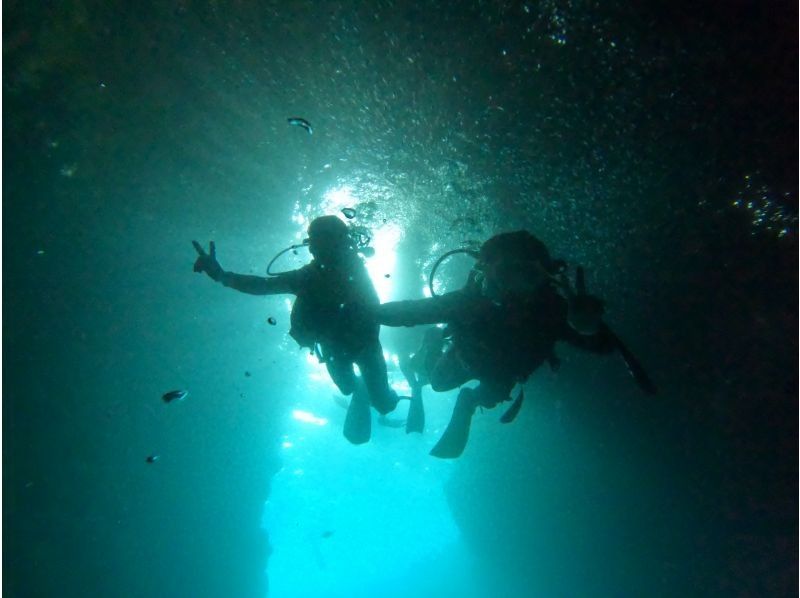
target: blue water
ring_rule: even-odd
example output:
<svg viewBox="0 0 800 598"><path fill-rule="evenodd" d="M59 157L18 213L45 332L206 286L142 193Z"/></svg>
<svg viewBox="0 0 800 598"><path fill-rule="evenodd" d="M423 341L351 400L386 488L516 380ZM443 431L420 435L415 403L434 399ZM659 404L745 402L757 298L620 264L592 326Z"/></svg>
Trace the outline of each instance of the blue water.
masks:
<svg viewBox="0 0 800 598"><path fill-rule="evenodd" d="M539 2L129 3L73 1L44 5L6 1L3 7L3 592L9 596L238 597L543 596L785 596L797 588L797 7L789 3L709 3ZM372 232L377 255L366 262L383 301L422 297L433 263L444 251L523 227L538 235L556 256L586 268L588 289L607 300L607 320L643 362L661 391L654 399L639 392L618 356L598 357L560 346L561 370L539 369L525 385L526 400L515 423L502 426L498 409L477 412L466 453L454 462L428 456L447 422L456 394L425 391L427 429L421 436L372 420L372 441L356 448L342 437L343 401L318 365L288 337L290 296L256 297L235 293L192 271L193 241L214 241L223 268L260 276L276 252L303 239L308 220L346 207ZM381 329L392 384L405 391L394 358L417 348L421 330ZM460 286L470 265L463 255L443 264L437 285ZM302 251L281 257L280 268L298 267L308 259ZM190 395L166 406L160 395L178 387ZM286 121L296 115L311 122L313 134Z"/></svg>

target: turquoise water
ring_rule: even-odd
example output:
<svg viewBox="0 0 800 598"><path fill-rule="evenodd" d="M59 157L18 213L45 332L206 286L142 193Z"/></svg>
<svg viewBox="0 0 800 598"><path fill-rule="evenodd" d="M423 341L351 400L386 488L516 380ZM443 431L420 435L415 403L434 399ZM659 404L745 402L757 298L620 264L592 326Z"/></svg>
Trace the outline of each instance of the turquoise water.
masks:
<svg viewBox="0 0 800 598"><path fill-rule="evenodd" d="M787 595L797 588L797 7L791 4L604 3L548 0L543 2L400 3L73 2L37 6L5 2L3 42L3 585L6 596L322 597ZM427 429L420 436L373 421L372 441L356 448L341 437L345 411L327 375L288 336L289 298L240 295L192 272L192 239L215 242L223 268L261 276L275 253L303 238L308 219L347 207L373 235L377 255L366 262L383 301L420 297L435 259L450 248L525 227L545 241L554 255L586 268L589 289L607 300L607 320L649 369L661 392L654 398L639 393L618 357L597 357L560 346L561 370L539 369L525 385L526 402L513 425L500 425L500 409L476 413L468 450L455 462L428 456L448 420L456 394L425 391ZM417 347L420 330L382 328L392 384L405 390L393 358ZM470 264L456 257L441 267L440 285L459 286ZM190 392L185 401L163 404L161 394L180 387ZM280 267L297 267L308 258L302 251L282 257ZM290 116L308 119L314 134L288 124Z"/></svg>

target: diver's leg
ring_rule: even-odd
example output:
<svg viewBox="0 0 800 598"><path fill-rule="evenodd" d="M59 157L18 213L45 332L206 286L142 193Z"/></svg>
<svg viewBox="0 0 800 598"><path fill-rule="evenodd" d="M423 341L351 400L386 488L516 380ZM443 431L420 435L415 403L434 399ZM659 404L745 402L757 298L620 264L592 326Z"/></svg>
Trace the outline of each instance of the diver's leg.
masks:
<svg viewBox="0 0 800 598"><path fill-rule="evenodd" d="M414 365L416 369L419 382L423 386L431 383L431 376L436 364L443 354L445 345L444 330L436 327L427 330L424 335L422 344L419 350L414 354L413 359Z"/></svg>
<svg viewBox="0 0 800 598"><path fill-rule="evenodd" d="M474 389L475 393L474 397L478 406L485 408L492 408L502 402L511 400L510 393L514 386L514 381L509 382L489 381L484 380Z"/></svg>
<svg viewBox="0 0 800 598"><path fill-rule="evenodd" d="M414 366L415 365L412 356L405 356L399 358L399 367L412 390L421 385L420 381L417 375L417 372Z"/></svg>
<svg viewBox="0 0 800 598"><path fill-rule="evenodd" d="M430 373L430 383L433 390L437 392L441 392L455 389L469 380L473 378L456 355L455 350L451 350L443 353L435 363Z"/></svg>
<svg viewBox="0 0 800 598"><path fill-rule="evenodd" d="M509 393L513 387L513 383L483 381L475 388L461 388L449 423L441 438L431 451L431 455L441 458L456 458L462 454L468 440L472 416L478 406L491 408L501 402L509 399Z"/></svg>
<svg viewBox="0 0 800 598"><path fill-rule="evenodd" d="M369 401L363 388L364 384L355 374L352 361L343 357L332 356L327 359L326 364L330 377L344 395L352 395L347 410L343 432L344 436L353 444L362 444L368 441L371 435L371 415L369 409Z"/></svg>
<svg viewBox="0 0 800 598"><path fill-rule="evenodd" d="M339 389L342 394L346 395L350 395L354 392L356 385L356 377L353 368L353 362L347 359L339 358L334 356L330 356L325 363L328 372L332 380Z"/></svg>
<svg viewBox="0 0 800 598"><path fill-rule="evenodd" d="M415 432L423 433L424 429L425 421L424 407L422 399L422 386L428 382L426 374L416 371L417 360L412 357L406 357L400 359L399 365L401 370L408 382L411 390L410 404L406 422L406 433Z"/></svg>
<svg viewBox="0 0 800 598"><path fill-rule="evenodd" d="M426 331L418 350L412 354L400 357L399 367L414 393L423 386L430 383L430 377L436 363L442 355L443 339L441 329L433 328Z"/></svg>
<svg viewBox="0 0 800 598"><path fill-rule="evenodd" d="M395 392L389 387L386 364L384 360L382 348L377 339L368 344L361 352L356 362L358 365L372 404L379 413L386 414L394 410L397 404L398 398Z"/></svg>

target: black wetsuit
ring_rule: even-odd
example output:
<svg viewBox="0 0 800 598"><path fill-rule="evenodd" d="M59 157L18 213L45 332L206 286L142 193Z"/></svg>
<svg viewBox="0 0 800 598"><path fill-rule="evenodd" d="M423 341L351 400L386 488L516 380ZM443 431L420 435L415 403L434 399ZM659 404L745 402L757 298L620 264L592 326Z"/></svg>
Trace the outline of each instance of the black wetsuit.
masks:
<svg viewBox="0 0 800 598"><path fill-rule="evenodd" d="M452 339L451 349L443 354L429 376L433 389L439 391L453 389L472 379L479 380L478 399L483 406L491 407L507 398L515 383L523 381L545 361L552 358L556 341L564 341L585 350L598 353L610 353L617 347L604 325L596 335L581 335L567 323L568 308L566 300L550 286L544 286L536 294L511 297L502 304L495 303L481 294L474 286L432 298L387 303L377 307L377 321L387 326L411 326L436 323L446 323Z"/></svg>
<svg viewBox="0 0 800 598"><path fill-rule="evenodd" d="M243 292L259 295L294 294L297 298L292 309L290 334L301 346L318 349L332 379L344 395L351 395L355 389L357 381L352 364L357 364L373 405L381 414L392 410L396 402L396 394L388 387L387 372L379 337L379 325L362 319L351 318L343 307L349 305L378 306L379 299L366 269L359 256L352 251L330 266L315 260L303 267L271 278L225 273L222 278L223 284Z"/></svg>

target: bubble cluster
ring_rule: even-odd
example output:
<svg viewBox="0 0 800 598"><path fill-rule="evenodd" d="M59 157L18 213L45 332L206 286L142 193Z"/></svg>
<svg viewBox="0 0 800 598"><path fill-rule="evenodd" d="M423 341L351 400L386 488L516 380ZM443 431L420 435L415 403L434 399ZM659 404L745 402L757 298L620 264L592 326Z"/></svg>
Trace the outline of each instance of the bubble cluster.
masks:
<svg viewBox="0 0 800 598"><path fill-rule="evenodd" d="M748 211L751 217L752 235L763 231L781 237L797 233L798 219L796 211L797 199L796 194L790 191L777 192L766 180L759 170L744 176L742 186L730 204L735 208ZM791 210L790 206L795 206L795 210Z"/></svg>

